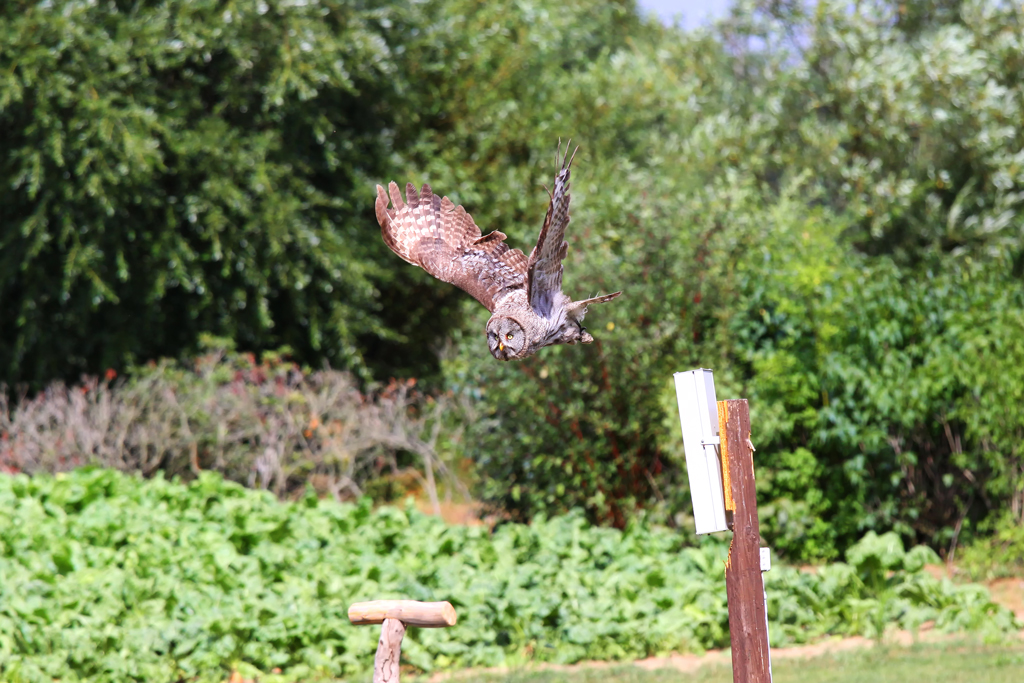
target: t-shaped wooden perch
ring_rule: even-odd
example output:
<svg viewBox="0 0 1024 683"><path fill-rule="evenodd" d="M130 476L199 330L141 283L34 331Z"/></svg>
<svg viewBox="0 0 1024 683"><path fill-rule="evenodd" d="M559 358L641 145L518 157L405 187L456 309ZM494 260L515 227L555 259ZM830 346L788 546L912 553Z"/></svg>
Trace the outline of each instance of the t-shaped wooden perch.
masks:
<svg viewBox="0 0 1024 683"><path fill-rule="evenodd" d="M401 651L401 644L407 625L436 628L454 626L457 620L456 612L450 602L423 602L408 600L381 600L357 603L350 606L347 614L353 625L383 624L375 659L373 683L398 683Z"/></svg>

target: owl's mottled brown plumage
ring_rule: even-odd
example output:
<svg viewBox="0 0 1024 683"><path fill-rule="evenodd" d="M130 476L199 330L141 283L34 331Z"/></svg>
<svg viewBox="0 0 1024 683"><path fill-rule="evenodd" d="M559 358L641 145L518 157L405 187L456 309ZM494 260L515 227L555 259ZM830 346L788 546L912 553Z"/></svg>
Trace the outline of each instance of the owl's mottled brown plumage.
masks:
<svg viewBox="0 0 1024 683"><path fill-rule="evenodd" d="M566 256L568 245L563 239L569 219L569 182L572 157L568 157L568 144L551 195L551 201L537 242L528 259L521 250L508 248L503 232L494 231L484 236L462 206L455 206L447 197L438 198L426 184L418 194L412 183L407 184L405 202L395 182L390 182L388 194L379 184L375 209L384 242L397 254L409 263L419 266L438 279L456 285L474 297L493 314L487 325L488 343L493 356L501 360L525 358L545 346L560 343L592 343L593 337L581 326L589 304L605 302L619 296L620 292L575 302L562 292L562 262Z"/></svg>

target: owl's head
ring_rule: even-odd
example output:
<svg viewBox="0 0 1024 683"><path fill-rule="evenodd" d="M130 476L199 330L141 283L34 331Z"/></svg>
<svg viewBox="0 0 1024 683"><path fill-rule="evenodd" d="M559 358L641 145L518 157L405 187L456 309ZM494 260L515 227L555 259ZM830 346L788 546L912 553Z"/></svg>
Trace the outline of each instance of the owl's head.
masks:
<svg viewBox="0 0 1024 683"><path fill-rule="evenodd" d="M518 359L525 357L528 345L525 333L522 326L515 320L509 317L501 316L494 316L488 322L486 328L489 349L494 358L505 361Z"/></svg>

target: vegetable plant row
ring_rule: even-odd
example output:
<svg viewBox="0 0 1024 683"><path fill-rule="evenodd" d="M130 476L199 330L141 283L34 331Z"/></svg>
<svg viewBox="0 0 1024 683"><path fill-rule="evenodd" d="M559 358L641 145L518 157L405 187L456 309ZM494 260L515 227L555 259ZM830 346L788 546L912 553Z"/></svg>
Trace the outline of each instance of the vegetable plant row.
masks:
<svg viewBox="0 0 1024 683"><path fill-rule="evenodd" d="M689 533L636 524L624 531L591 527L577 514L496 528L452 526L412 509L340 503L311 496L289 503L205 473L188 486L158 478L146 480L109 470L85 469L54 477L0 476L0 681L130 681L223 680L232 668L267 681L359 676L372 666L377 629L349 626L345 612L351 602L382 597L449 601L458 609L459 623L450 629L410 629L402 649L408 663L422 670L520 663L526 660L622 659L723 646L729 641L723 568L728 546L722 537L697 540ZM840 562L811 573L777 565L766 575L772 645L801 642L827 635L874 634L892 623L910 629L932 620L938 629L1007 631L1018 627L1010 612L993 604L984 588L935 579L921 569L936 556L924 547L905 552L897 536L869 534Z"/></svg>

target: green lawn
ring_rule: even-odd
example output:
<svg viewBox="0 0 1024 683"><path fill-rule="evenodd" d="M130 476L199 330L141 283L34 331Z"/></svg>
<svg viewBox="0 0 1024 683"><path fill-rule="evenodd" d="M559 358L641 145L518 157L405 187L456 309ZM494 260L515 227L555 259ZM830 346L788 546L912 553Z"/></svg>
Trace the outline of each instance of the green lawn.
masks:
<svg viewBox="0 0 1024 683"><path fill-rule="evenodd" d="M810 658L776 661L773 668L773 683L1019 683L1024 680L1024 643L985 645L969 641L951 643L919 645L909 648L885 647L866 649ZM571 671L516 672L500 675L484 675L452 679L490 683L635 683L732 683L731 666L709 666L691 674L669 669L648 672L629 666L603 669L583 669Z"/></svg>

